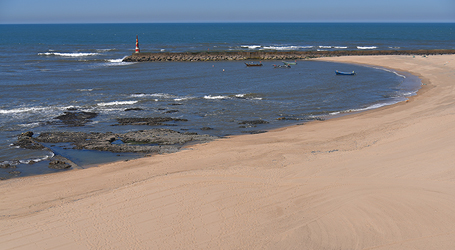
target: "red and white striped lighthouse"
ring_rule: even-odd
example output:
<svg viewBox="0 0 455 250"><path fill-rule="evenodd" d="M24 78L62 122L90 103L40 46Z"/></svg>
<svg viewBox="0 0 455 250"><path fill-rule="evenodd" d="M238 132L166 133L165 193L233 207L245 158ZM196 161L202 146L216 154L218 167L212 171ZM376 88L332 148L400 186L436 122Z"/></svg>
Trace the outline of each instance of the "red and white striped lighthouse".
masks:
<svg viewBox="0 0 455 250"><path fill-rule="evenodd" d="M138 38L138 34L136 37L136 46L135 53L139 53L140 52Z"/></svg>

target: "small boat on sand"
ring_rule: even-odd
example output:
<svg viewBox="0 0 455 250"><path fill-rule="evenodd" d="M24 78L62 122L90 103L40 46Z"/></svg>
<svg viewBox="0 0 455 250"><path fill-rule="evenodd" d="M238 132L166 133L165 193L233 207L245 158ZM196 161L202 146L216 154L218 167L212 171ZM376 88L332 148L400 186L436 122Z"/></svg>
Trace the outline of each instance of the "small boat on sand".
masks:
<svg viewBox="0 0 455 250"><path fill-rule="evenodd" d="M246 63L244 64L248 67L253 66L263 66L262 63L256 63L250 62L252 63Z"/></svg>
<svg viewBox="0 0 455 250"><path fill-rule="evenodd" d="M335 71L336 75L356 75L356 73L354 71L350 72L341 72L337 70Z"/></svg>

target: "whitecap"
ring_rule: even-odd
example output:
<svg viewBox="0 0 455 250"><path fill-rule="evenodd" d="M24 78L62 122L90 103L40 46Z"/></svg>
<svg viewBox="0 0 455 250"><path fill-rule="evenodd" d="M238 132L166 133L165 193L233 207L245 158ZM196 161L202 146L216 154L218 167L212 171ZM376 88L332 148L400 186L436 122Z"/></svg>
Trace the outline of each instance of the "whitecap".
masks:
<svg viewBox="0 0 455 250"><path fill-rule="evenodd" d="M0 109L0 114L13 114L18 113L35 112L40 112L48 109L50 108L40 107L23 107L25 108L9 109Z"/></svg>
<svg viewBox="0 0 455 250"><path fill-rule="evenodd" d="M99 55L99 53L68 53L50 52L46 52L44 53L38 53L38 55L50 56L54 56L71 57L83 57Z"/></svg>
<svg viewBox="0 0 455 250"><path fill-rule="evenodd" d="M135 63L137 62L126 62L122 61L128 56L124 56L123 58L115 59L106 59L106 64L104 65L111 66L119 66L130 65Z"/></svg>
<svg viewBox="0 0 455 250"><path fill-rule="evenodd" d="M308 49L313 48L313 46L266 46L262 48L264 49L262 50L291 50Z"/></svg>
<svg viewBox="0 0 455 250"><path fill-rule="evenodd" d="M239 47L244 48L253 49L257 49L263 47L260 45L242 45Z"/></svg>
<svg viewBox="0 0 455 250"><path fill-rule="evenodd" d="M206 95L205 94L204 99L215 100L223 99L227 99L229 98L228 96L224 96L220 95L216 96L208 95Z"/></svg>
<svg viewBox="0 0 455 250"><path fill-rule="evenodd" d="M99 103L96 105L101 106L107 106L124 105L131 105L136 103L139 101L112 101L114 102L109 102Z"/></svg>
<svg viewBox="0 0 455 250"><path fill-rule="evenodd" d="M101 53L104 52L115 51L118 49L113 48L115 49L96 49L96 51Z"/></svg>
<svg viewBox="0 0 455 250"><path fill-rule="evenodd" d="M159 98L166 99L172 99L177 98L177 96L165 93L157 93L149 94L141 93L137 93L135 94L131 94L130 97L140 98L149 97Z"/></svg>
<svg viewBox="0 0 455 250"><path fill-rule="evenodd" d="M184 101L194 99L196 99L196 97L181 97L179 98L174 98L174 101Z"/></svg>
<svg viewBox="0 0 455 250"><path fill-rule="evenodd" d="M40 123L38 122L32 122L34 123L24 124L19 124L19 126L27 128L34 128L40 126Z"/></svg>
<svg viewBox="0 0 455 250"><path fill-rule="evenodd" d="M357 46L357 48L363 50L371 49L375 49L378 47L374 46Z"/></svg>

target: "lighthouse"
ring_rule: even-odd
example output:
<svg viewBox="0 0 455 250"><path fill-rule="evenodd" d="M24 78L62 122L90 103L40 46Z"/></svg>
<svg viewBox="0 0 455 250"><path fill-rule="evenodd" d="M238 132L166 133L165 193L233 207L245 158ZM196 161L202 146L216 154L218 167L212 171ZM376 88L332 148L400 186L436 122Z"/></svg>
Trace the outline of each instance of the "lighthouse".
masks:
<svg viewBox="0 0 455 250"><path fill-rule="evenodd" d="M136 46L135 53L140 53L139 45L138 38L138 34L136 37Z"/></svg>

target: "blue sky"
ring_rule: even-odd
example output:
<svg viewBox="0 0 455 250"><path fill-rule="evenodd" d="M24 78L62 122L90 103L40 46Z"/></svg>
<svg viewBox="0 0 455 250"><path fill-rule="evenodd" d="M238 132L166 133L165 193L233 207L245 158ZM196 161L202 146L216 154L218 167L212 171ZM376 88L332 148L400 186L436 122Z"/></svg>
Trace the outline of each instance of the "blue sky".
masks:
<svg viewBox="0 0 455 250"><path fill-rule="evenodd" d="M0 23L130 23L203 22L455 22L455 0L312 0L231 0L227 1L205 0L136 0L130 1L120 0L0 0Z"/></svg>

